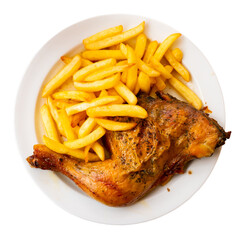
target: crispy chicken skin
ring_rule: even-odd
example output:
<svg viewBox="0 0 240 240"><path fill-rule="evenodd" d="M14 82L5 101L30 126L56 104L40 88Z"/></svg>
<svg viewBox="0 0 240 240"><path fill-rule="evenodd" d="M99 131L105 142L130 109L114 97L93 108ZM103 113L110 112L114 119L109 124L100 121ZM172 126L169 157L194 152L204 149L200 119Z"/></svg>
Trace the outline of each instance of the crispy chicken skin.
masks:
<svg viewBox="0 0 240 240"><path fill-rule="evenodd" d="M230 132L226 133L223 129L217 122L202 111L198 111L188 104L180 101L174 98L169 95L158 92L158 98L155 99L143 94L138 95L138 104L147 110L149 118L143 119L118 118L119 121L138 121L137 126L132 130L120 132L112 132L108 131L105 136L105 143L111 153L111 159L105 161L86 163L70 157L66 155L62 155L49 150L46 146L38 144L34 146L34 154L26 159L32 167L50 170L62 173L71 179L84 191L89 195L99 201L111 206L122 206L134 203L157 185L166 183L175 174L184 172L184 167L186 163L193 159L211 156L216 148L224 144L226 139L230 137Z"/></svg>

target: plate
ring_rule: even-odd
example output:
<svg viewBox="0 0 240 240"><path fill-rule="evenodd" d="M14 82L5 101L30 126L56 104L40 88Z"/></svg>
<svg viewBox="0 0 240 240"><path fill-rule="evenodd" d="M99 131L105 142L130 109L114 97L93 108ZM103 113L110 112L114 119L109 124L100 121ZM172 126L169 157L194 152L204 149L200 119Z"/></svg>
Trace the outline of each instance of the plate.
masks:
<svg viewBox="0 0 240 240"><path fill-rule="evenodd" d="M167 25L158 21L145 17L130 15L107 15L96 17L79 22L67 28L55 36L43 46L33 59L26 72L21 83L16 101L15 118L16 136L23 162L32 178L43 192L60 207L68 212L81 218L96 222L110 224L130 224L144 222L161 216L171 211L181 205L187 200L199 189L209 176L219 156L220 150L219 148L212 157L194 160L188 167L187 171L191 170L192 174L185 173L174 177L167 185L157 188L141 200L131 206L125 207L109 207L104 205L89 197L70 180L60 174L49 171L44 171L37 169L30 168L25 158L32 154L32 148L34 144L41 143L42 129L39 116L39 107L43 104L39 94L42 90L42 86L63 66L59 58L65 54L73 54L82 50L82 40L91 35L102 30L113 26L122 24L125 30L134 27L144 20L146 24L145 32L150 39L161 41L168 35L178 31ZM224 127L225 123L225 114L223 98L220 87L218 83L216 75L206 59L197 47L183 35L181 38L176 41L175 46L180 47L184 54L183 64L188 68L192 76L192 82L188 84L197 93L213 112L211 115Z"/></svg>

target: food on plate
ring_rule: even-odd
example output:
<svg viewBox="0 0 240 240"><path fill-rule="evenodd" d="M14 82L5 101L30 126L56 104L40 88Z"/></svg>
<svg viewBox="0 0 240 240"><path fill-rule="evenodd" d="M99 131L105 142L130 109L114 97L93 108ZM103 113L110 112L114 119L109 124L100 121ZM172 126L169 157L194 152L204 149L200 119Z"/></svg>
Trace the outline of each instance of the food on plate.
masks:
<svg viewBox="0 0 240 240"><path fill-rule="evenodd" d="M78 55L77 55L57 74L53 79L52 77L51 81L46 84L43 90L42 97L46 97L50 95L53 91L62 85L68 78L72 76L75 71L81 66L81 57Z"/></svg>
<svg viewBox="0 0 240 240"><path fill-rule="evenodd" d="M141 33L143 34L139 34L136 40L135 53L137 57L141 59L143 57L145 50L147 42L147 38L145 34Z"/></svg>
<svg viewBox="0 0 240 240"><path fill-rule="evenodd" d="M68 155L78 159L84 159L84 151L77 149L72 149L68 148L64 145L63 144L58 142L59 141L51 140L53 139L46 137L48 136L43 136L43 141L47 148L53 150L51 151L59 152L57 153ZM100 158L96 155L92 153L88 153L88 160L91 161L98 161L99 159Z"/></svg>
<svg viewBox="0 0 240 240"><path fill-rule="evenodd" d="M137 99L136 95L124 84L125 83L119 82L114 88L119 95L125 100L126 100L126 102L133 105L137 104Z"/></svg>
<svg viewBox="0 0 240 240"><path fill-rule="evenodd" d="M108 78L102 80L91 82L75 82L74 84L75 88L79 90L89 92L94 91L99 91L104 89L108 89L114 87L120 80L120 75L118 74L116 74Z"/></svg>
<svg viewBox="0 0 240 240"><path fill-rule="evenodd" d="M182 76L184 80L188 82L189 80L190 82L190 75L187 69L179 62L178 62L170 50L167 50L165 54L165 56L168 61L173 68Z"/></svg>
<svg viewBox="0 0 240 240"><path fill-rule="evenodd" d="M147 118L148 114L146 110L138 105L118 104L111 104L113 105L108 105L104 106L94 107L87 109L87 115L91 117L99 117L118 116L125 116L141 118Z"/></svg>
<svg viewBox="0 0 240 240"><path fill-rule="evenodd" d="M95 42L85 44L83 40L83 43L86 49L91 50L96 50L106 48L123 42L138 35L144 31L145 22L142 22L142 23L135 27L129 30L118 34L111 37L108 37L98 41L93 41Z"/></svg>
<svg viewBox="0 0 240 240"><path fill-rule="evenodd" d="M180 48L172 48L173 43L177 43L180 33L174 33L168 36L161 43L148 39L144 32L145 21L133 28L123 32L123 25L116 26L97 33L83 40L84 50L75 55L69 56L61 56L62 64L66 65L43 87L42 96L46 100L40 110L45 134L42 138L44 145L39 144L34 146L34 154L27 159L32 167L57 171L66 175L91 196L104 203L113 206L127 205L135 202L156 186L167 182L173 175L184 172L185 165L192 159L211 156L216 148L224 144L226 139L230 137L230 132L226 133L216 121L210 118L200 98L187 85L191 79L190 74L184 64L183 53ZM186 102L181 101L167 94L169 88L180 94Z"/></svg>
<svg viewBox="0 0 240 240"><path fill-rule="evenodd" d="M48 107L45 103L41 108L40 110L42 121L44 125L45 131L47 135L47 136L56 141L59 141L59 138L55 123Z"/></svg>
<svg viewBox="0 0 240 240"><path fill-rule="evenodd" d="M121 206L133 203L142 197L152 189L167 182L176 174L184 172L184 168L187 163L193 159L211 156L216 148L222 146L231 133L226 133L218 123L202 111L197 110L189 104L173 98L169 95L158 92L158 97L155 99L145 94L139 94L139 105L148 111L148 117L144 119L137 119L133 120L128 118L119 119L119 117L113 118L114 120L129 121L137 121L137 125L134 129L125 131L107 131L105 138L106 143L111 153L111 159L99 162L92 162L86 163L74 158L54 152L45 146L40 144L34 146L34 154L27 159L32 167L46 169L60 172L70 178L82 189L92 197L99 201L111 206Z"/></svg>
<svg viewBox="0 0 240 240"><path fill-rule="evenodd" d="M106 67L112 66L116 64L116 60L114 58L110 58L100 61L96 62L85 67L81 69L74 73L73 78L74 81L79 82L83 80L86 76L95 71L103 68Z"/></svg>
<svg viewBox="0 0 240 240"><path fill-rule="evenodd" d="M105 134L106 130L100 126L99 127L87 135L83 137L79 138L75 140L73 140L65 141L64 144L66 146L69 148L74 149L79 149L88 145L92 144L102 137Z"/></svg>
<svg viewBox="0 0 240 240"><path fill-rule="evenodd" d="M112 102L112 103L117 101L121 99L117 96L105 96L103 97L99 97L94 99L89 102L82 102L71 106L66 108L66 111L68 115L72 115L76 113L85 111L89 108L90 108L103 105L108 104Z"/></svg>
<svg viewBox="0 0 240 240"><path fill-rule="evenodd" d="M126 59L126 56L119 50L97 50L93 51L85 51L82 53L82 57L91 61L95 61L107 59L109 58L113 58L117 60L121 60Z"/></svg>
<svg viewBox="0 0 240 240"><path fill-rule="evenodd" d="M201 101L195 93L189 88L185 85L179 80L174 77L173 77L168 80L169 84L177 90L184 98L198 110L202 108L202 103Z"/></svg>
<svg viewBox="0 0 240 240"><path fill-rule="evenodd" d="M138 124L134 122L121 122L109 120L105 119L97 118L96 119L97 124L108 130L113 131L122 131L129 130L133 128Z"/></svg>
<svg viewBox="0 0 240 240"><path fill-rule="evenodd" d="M179 33L176 33L169 35L159 46L154 54L154 57L159 61L161 60L166 52L169 48L176 40L176 39L180 37L182 35Z"/></svg>
<svg viewBox="0 0 240 240"><path fill-rule="evenodd" d="M123 31L123 27L124 26L120 25L118 26L117 26L104 30L93 35L83 40L83 44L85 45L89 43L98 41L106 38L111 37L120 33Z"/></svg>

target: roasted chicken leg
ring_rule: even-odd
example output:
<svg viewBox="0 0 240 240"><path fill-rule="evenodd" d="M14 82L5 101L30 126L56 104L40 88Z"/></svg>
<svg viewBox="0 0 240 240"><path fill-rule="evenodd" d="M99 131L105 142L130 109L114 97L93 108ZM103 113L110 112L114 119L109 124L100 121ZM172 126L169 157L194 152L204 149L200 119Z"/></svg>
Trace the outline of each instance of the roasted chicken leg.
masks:
<svg viewBox="0 0 240 240"><path fill-rule="evenodd" d="M34 146L34 154L26 159L32 167L50 170L60 172L71 179L84 191L92 197L99 201L111 206L122 206L134 203L156 186L170 180L173 175L179 173L183 173L185 164L193 159L211 156L216 148L224 144L226 139L230 137L230 132L226 133L223 129L217 122L202 111L198 111L188 104L174 98L169 95L158 92L158 98L155 99L144 94L138 96L138 104L147 110L149 118L143 119L118 118L119 121L137 121L138 123L134 129L122 132L107 132L105 139L106 145L111 153L111 159L104 161L86 163L65 155L58 154L50 150L46 146L38 144Z"/></svg>

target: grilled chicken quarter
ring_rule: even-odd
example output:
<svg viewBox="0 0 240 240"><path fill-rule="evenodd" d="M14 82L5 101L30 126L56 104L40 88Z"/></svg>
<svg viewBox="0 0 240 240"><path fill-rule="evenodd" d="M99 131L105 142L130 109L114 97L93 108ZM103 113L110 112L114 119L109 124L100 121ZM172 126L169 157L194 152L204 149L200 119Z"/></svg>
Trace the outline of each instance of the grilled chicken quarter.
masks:
<svg viewBox="0 0 240 240"><path fill-rule="evenodd" d="M197 158L210 157L214 152L216 148L224 144L226 139L230 138L230 132L225 132L217 122L202 111L197 110L187 103L178 100L167 94L158 91L157 100L142 93L138 97L138 104L147 110L149 116L145 119L121 118L111 118L120 121L134 121L138 123L134 129L121 132L114 132L108 131L105 136L105 142L111 154L111 159L104 161L86 163L74 158L56 153L50 150L44 145L38 144L34 146L34 154L26 159L32 167L60 172L68 177L72 180L84 191L90 196L103 203L112 206L123 206L131 204L141 198L158 185L162 185L171 179L174 174L184 173L184 166L190 161Z"/></svg>

